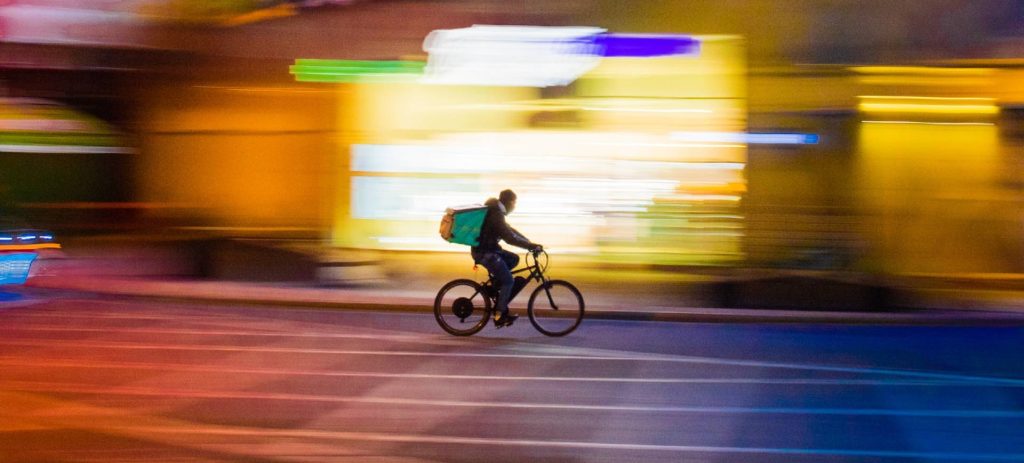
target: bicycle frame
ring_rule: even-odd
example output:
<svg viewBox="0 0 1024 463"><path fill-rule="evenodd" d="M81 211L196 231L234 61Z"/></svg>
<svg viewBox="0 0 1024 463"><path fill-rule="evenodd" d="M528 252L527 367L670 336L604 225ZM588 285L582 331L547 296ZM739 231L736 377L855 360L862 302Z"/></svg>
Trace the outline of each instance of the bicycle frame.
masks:
<svg viewBox="0 0 1024 463"><path fill-rule="evenodd" d="M529 255L533 255L534 264L510 271L513 276L522 274L528 272L527 281L534 280L543 285L547 283L548 281L539 263L539 258L540 253L534 253L531 251L526 254L528 263ZM549 289L545 289L546 295L554 310L558 310L557 304L554 301ZM484 286L489 284L492 288L494 285L493 278L489 278L484 284ZM509 299L509 303L522 292L522 290ZM543 251L539 251L542 253L547 254Z"/></svg>
<svg viewBox="0 0 1024 463"><path fill-rule="evenodd" d="M531 265L518 269L511 271L512 275L516 275L524 273L529 271L529 276L525 277L529 280L535 280L543 284L547 281L544 275L542 270L539 265L539 263L535 261L534 265Z"/></svg>

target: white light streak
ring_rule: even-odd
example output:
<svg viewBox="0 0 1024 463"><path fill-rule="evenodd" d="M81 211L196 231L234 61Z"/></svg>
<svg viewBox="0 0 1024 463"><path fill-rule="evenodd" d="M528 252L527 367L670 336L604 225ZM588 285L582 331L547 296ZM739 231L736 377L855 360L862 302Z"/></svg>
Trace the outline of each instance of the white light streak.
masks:
<svg viewBox="0 0 1024 463"><path fill-rule="evenodd" d="M475 25L468 28L432 31L425 39L423 48L429 55L422 82L433 84L544 87L569 84L598 64L600 57L591 52L594 44L582 39L601 33L606 29L591 27L490 26L489 26Z"/></svg>
<svg viewBox="0 0 1024 463"><path fill-rule="evenodd" d="M724 144L702 143L656 143L634 142L595 142L591 145L600 146L611 146L634 147L653 147L676 148L713 148L717 149L732 148L745 148L747 145L739 144Z"/></svg>

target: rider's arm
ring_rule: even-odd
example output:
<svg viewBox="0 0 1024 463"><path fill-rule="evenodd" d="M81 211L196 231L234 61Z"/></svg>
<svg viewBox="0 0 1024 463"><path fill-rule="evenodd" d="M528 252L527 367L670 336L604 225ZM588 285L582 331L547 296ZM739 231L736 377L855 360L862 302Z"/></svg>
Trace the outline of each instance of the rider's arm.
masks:
<svg viewBox="0 0 1024 463"><path fill-rule="evenodd" d="M506 223L504 223L502 228L501 238L506 242L511 245L526 249L532 249L538 246Z"/></svg>

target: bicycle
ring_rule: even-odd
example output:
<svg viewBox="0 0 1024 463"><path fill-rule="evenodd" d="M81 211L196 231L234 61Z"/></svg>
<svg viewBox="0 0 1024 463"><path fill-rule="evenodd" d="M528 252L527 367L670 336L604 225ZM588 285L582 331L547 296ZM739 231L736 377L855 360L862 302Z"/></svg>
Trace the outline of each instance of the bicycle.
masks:
<svg viewBox="0 0 1024 463"><path fill-rule="evenodd" d="M539 332L552 337L564 336L575 330L581 322L584 314L584 300L578 289L569 282L562 280L550 280L545 275L548 265L548 254L542 250L526 252L525 262L526 266L512 271L513 276L528 273L523 282L514 286L509 302L515 298L531 279L541 284L532 292L527 305L527 311L530 322ZM491 318L495 309L498 292L494 285L493 275L489 275L489 280L479 283L470 279L457 279L447 283L439 290L434 303L434 315L439 325L448 333L458 336L470 336L482 330ZM539 256L543 256L543 266Z"/></svg>

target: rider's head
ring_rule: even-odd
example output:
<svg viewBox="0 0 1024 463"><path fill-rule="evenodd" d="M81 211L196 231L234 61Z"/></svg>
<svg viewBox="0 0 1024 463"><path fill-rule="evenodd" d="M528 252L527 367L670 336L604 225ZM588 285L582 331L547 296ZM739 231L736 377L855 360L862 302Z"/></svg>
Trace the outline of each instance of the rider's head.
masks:
<svg viewBox="0 0 1024 463"><path fill-rule="evenodd" d="M504 205L506 210L506 214L510 214L514 210L516 203L517 196L511 189L507 189L500 192L499 197L499 201Z"/></svg>

